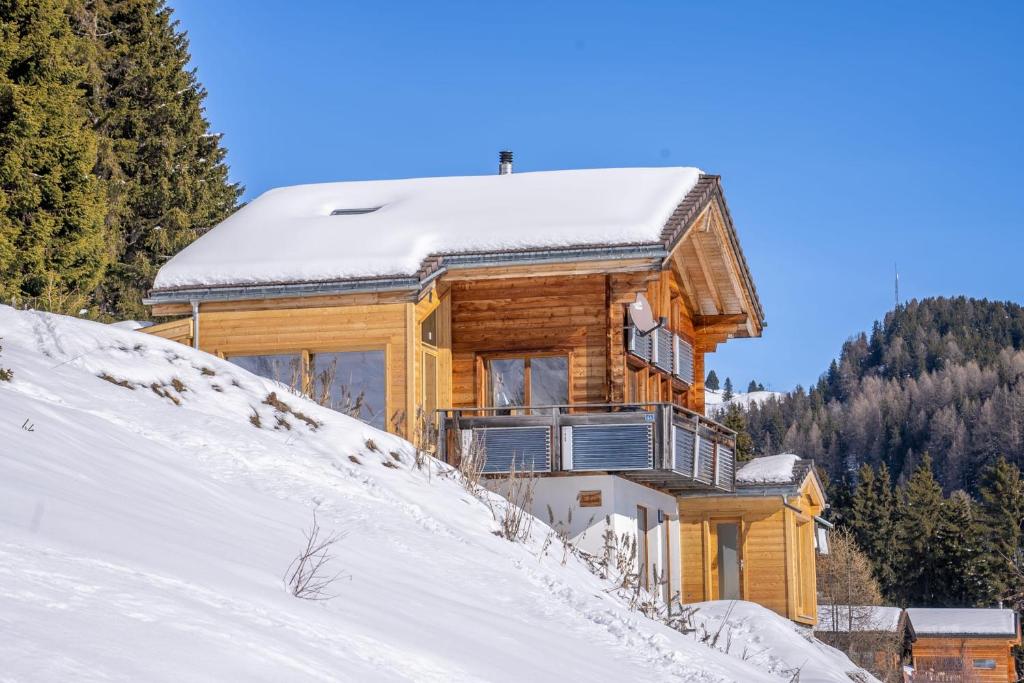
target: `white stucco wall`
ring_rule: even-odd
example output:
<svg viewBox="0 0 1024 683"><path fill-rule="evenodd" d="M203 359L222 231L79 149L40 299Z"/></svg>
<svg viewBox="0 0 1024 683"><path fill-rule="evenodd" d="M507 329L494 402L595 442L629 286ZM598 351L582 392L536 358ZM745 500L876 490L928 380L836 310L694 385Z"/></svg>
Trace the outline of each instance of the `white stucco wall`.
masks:
<svg viewBox="0 0 1024 683"><path fill-rule="evenodd" d="M676 499L672 496L613 475L598 474L539 477L536 481L532 513L541 520L555 528L566 528L570 539L583 551L596 555L604 554L604 536L608 523L620 539L624 533L634 537L637 533L637 505L647 508L648 524L647 539L648 543L649 573L656 567L660 573L666 574L669 582L669 596L677 594L680 589L680 568L678 511ZM579 492L601 490L601 507L579 507ZM662 520L659 524L658 511L662 512ZM653 584L653 575L649 575L649 581Z"/></svg>

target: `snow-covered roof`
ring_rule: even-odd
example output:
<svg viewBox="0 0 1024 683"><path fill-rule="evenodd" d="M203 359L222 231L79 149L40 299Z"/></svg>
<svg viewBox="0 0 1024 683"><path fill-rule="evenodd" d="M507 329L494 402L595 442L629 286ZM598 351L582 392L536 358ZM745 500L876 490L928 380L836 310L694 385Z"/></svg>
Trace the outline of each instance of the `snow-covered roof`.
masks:
<svg viewBox="0 0 1024 683"><path fill-rule="evenodd" d="M755 458L742 466L736 473L736 484L785 484L794 483L797 463L802 459L796 454L786 453Z"/></svg>
<svg viewBox="0 0 1024 683"><path fill-rule="evenodd" d="M668 167L550 171L497 175L324 183L280 188L265 192L173 257L157 274L153 289L289 283L408 276L415 275L429 255L595 246L620 246L658 243L668 220L703 174L697 167Z"/></svg>
<svg viewBox="0 0 1024 683"><path fill-rule="evenodd" d="M900 620L903 611L900 607L882 606L818 605L818 624L815 630L827 632L867 632L871 631L894 632L898 629Z"/></svg>
<svg viewBox="0 0 1024 683"><path fill-rule="evenodd" d="M907 613L913 628L919 636L945 636L960 635L1017 637L1016 614L1010 609L960 608L908 608Z"/></svg>

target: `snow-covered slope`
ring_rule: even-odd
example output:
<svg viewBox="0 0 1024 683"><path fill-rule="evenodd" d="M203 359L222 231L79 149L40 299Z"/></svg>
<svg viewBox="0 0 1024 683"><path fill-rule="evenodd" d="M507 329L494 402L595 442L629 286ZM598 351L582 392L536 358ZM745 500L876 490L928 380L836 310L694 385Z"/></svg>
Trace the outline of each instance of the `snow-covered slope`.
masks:
<svg viewBox="0 0 1024 683"><path fill-rule="evenodd" d="M737 405L744 408L754 404L762 404L773 398L777 399L783 396L782 392L771 391L735 392L727 402L724 398L724 391L705 389L705 403L707 415L712 415L722 412L730 405Z"/></svg>
<svg viewBox="0 0 1024 683"><path fill-rule="evenodd" d="M744 661L739 650L726 654L632 612L578 561L544 544L547 529L539 522L526 544L499 539L491 511L435 465L433 473L415 467L410 445L289 393L222 360L142 333L56 316L0 307L0 367L13 369L14 379L0 386L0 680L533 681L593 680L786 681L784 669L800 667L820 645L783 642L776 652L773 633L794 627L755 605L744 607L746 629L760 634L766 658L783 664ZM329 602L300 601L286 591L281 577L301 545L315 507L324 530L343 533L332 568L343 573ZM851 664L836 657L825 666L805 667L801 682L839 680Z"/></svg>

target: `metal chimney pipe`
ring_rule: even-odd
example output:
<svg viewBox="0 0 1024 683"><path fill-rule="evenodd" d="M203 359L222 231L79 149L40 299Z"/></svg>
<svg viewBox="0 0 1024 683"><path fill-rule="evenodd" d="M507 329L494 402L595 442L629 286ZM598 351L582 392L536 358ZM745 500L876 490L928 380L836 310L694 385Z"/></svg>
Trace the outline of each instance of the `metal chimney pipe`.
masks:
<svg viewBox="0 0 1024 683"><path fill-rule="evenodd" d="M513 153L509 150L502 150L499 154L499 175L511 174L513 170Z"/></svg>

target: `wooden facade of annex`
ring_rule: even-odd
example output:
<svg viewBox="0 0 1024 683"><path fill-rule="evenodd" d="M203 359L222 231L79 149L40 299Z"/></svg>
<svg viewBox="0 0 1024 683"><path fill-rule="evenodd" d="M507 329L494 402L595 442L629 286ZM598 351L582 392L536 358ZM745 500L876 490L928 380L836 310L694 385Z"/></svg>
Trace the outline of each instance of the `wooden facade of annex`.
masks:
<svg viewBox="0 0 1024 683"><path fill-rule="evenodd" d="M690 496L679 498L680 546L686 550L683 554L682 598L684 603L725 599L720 584L721 572L719 530L734 525L738 528L740 569L738 598L757 603L799 623L812 625L817 622L815 518L823 513L825 502L824 494L813 475L804 479L796 496L765 495L757 491L738 491L733 495Z"/></svg>
<svg viewBox="0 0 1024 683"><path fill-rule="evenodd" d="M915 680L930 681L961 680L982 683L1015 683L1018 679L1016 666L1012 651L1013 646L1022 643L1019 632L1016 638L969 636L962 637L919 635L912 649Z"/></svg>

